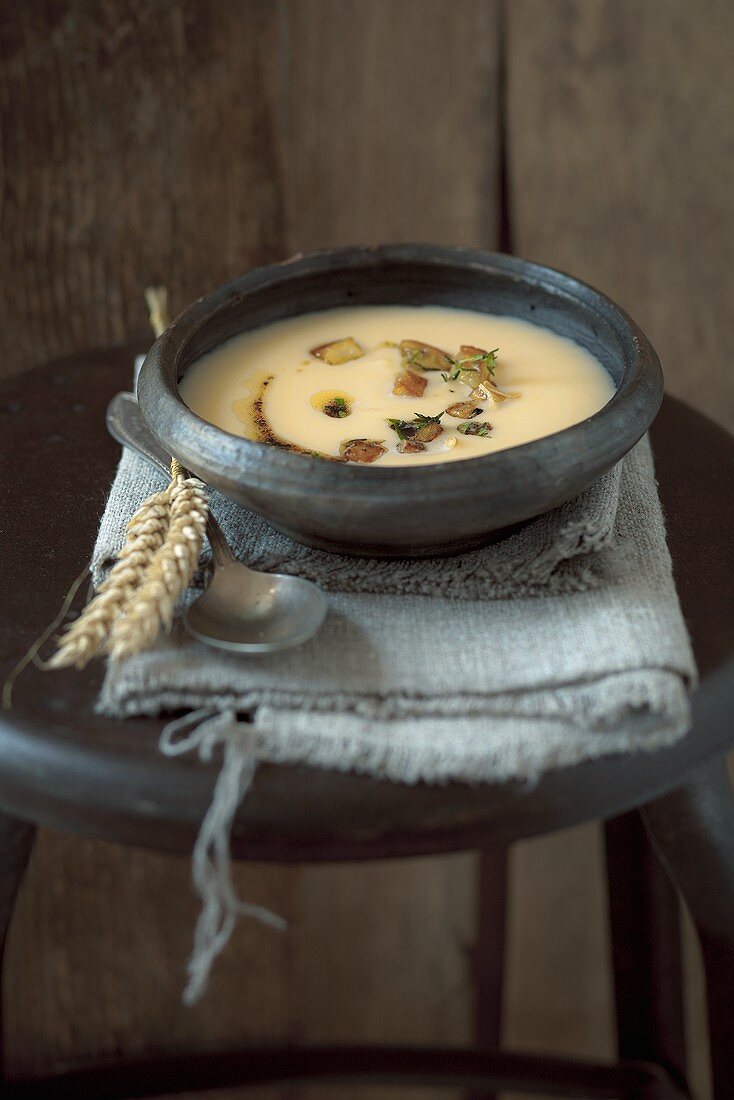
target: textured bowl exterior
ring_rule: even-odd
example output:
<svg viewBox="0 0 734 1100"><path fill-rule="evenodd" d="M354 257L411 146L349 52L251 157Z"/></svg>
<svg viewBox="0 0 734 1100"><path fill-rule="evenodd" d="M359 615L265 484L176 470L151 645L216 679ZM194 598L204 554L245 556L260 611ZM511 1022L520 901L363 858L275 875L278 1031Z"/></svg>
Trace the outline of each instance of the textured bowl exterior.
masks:
<svg viewBox="0 0 734 1100"><path fill-rule="evenodd" d="M662 374L656 353L637 325L607 297L566 274L510 256L469 249L422 245L331 249L257 269L197 300L180 315L153 345L140 372L138 396L143 414L159 441L197 475L299 542L319 548L364 556L416 557L455 552L485 543L498 533L573 498L630 450L652 423L662 399ZM577 341L603 362L617 388L609 403L585 421L541 439L474 459L408 468L384 468L332 463L235 436L197 417L183 402L177 385L190 363L234 335L286 317L324 309L362 304L446 305L527 319Z"/></svg>

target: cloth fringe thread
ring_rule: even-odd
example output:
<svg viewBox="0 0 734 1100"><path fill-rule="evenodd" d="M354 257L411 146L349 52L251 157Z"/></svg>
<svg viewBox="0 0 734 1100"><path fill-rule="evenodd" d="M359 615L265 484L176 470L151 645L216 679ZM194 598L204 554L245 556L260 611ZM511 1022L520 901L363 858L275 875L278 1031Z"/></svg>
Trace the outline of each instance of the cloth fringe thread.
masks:
<svg viewBox="0 0 734 1100"><path fill-rule="evenodd" d="M203 905L195 929L193 952L187 967L188 982L183 995L183 1002L191 1006L199 1001L206 989L212 965L229 940L239 915L249 916L279 931L288 928L285 920L264 907L244 902L237 897L233 881L230 848L231 830L236 813L253 780L257 766L254 734L247 724L238 721L235 711L227 709L220 711L207 707L190 713L167 724L162 731L159 746L164 755L173 757L196 751L202 763L211 763L216 747L222 746L223 756L211 803L203 819L192 855L192 881Z"/></svg>

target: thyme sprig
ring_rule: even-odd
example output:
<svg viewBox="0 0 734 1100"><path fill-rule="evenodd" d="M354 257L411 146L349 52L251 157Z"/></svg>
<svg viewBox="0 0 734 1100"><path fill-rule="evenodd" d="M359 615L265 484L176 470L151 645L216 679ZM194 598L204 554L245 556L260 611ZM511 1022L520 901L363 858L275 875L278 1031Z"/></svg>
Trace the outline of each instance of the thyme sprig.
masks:
<svg viewBox="0 0 734 1100"><path fill-rule="evenodd" d="M443 411L434 416L418 413L415 414L413 421L408 421L392 418L387 418L387 423L396 433L400 440L412 439L420 429L432 424L439 424L444 414Z"/></svg>
<svg viewBox="0 0 734 1100"><path fill-rule="evenodd" d="M499 347L487 352L461 358L452 359L453 366L450 372L442 372L442 379L446 382L458 380L463 371L475 372L490 377L494 375L497 365L497 355Z"/></svg>
<svg viewBox="0 0 734 1100"><path fill-rule="evenodd" d="M414 348L406 348L402 350L403 357L407 365L411 367L420 366L418 362L419 357L421 357L423 353L423 349L419 347Z"/></svg>
<svg viewBox="0 0 734 1100"><path fill-rule="evenodd" d="M464 435L485 437L489 435L493 427L487 422L468 421L461 424L457 427L457 431Z"/></svg>

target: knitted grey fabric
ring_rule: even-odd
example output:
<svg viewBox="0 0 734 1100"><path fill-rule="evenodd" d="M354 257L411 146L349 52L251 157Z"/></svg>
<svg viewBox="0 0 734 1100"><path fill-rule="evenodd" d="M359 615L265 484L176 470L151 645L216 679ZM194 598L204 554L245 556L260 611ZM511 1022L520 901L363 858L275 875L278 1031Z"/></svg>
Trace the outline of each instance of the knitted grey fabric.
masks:
<svg viewBox="0 0 734 1100"><path fill-rule="evenodd" d="M674 587L649 445L645 438L618 467L580 497L489 547L452 558L404 561L367 561L307 549L272 531L264 521L212 493L212 505L239 557L256 567L306 576L330 591L330 611L321 633L297 650L261 657L234 657L193 642L179 625L151 651L108 668L98 706L105 713L121 717L182 708L249 714L248 739L256 758L361 772L401 782L535 778L544 771L610 753L657 748L685 734L689 719L688 692L695 679L693 657ZM134 455L124 455L106 508L93 558L98 577L121 544L125 522L144 497L161 486L161 479Z"/></svg>
<svg viewBox="0 0 734 1100"><path fill-rule="evenodd" d="M378 594L441 596L455 600L494 599L579 591L594 584L600 563L597 552L612 544L621 470L617 466L575 500L526 525L494 545L456 556L427 559L370 559L350 557L307 548L274 531L260 516L250 513L217 492L211 494L212 507L237 557L254 568L302 576L328 591ZM124 453L103 518L94 556L97 582L120 548L131 506L165 484L163 479L132 453ZM210 557L207 550L203 560L205 566Z"/></svg>

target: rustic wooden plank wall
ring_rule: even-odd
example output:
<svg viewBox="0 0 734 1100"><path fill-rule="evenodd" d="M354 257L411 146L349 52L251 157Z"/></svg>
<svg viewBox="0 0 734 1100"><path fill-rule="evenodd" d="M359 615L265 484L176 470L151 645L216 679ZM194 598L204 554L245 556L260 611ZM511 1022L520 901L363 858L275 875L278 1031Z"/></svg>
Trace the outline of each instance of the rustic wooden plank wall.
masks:
<svg viewBox="0 0 734 1100"><path fill-rule="evenodd" d="M289 1L284 7L287 78L282 117L288 161L284 173L291 250L359 242L436 240L494 247L498 222L497 165L497 6L484 0L464 0L456 6L440 0L363 0L345 4L339 0ZM296 1018L304 1041L347 1040L356 1033L366 1041L466 1041L470 1038L471 955L475 860L472 856L365 867L308 869L301 874ZM373 1089L343 1089L345 1100L367 1100ZM421 1090L417 1100L439 1099L445 1092ZM386 1100L401 1100L401 1090L383 1089ZM310 1100L321 1100L322 1090L315 1087L306 1092Z"/></svg>
<svg viewBox="0 0 734 1100"><path fill-rule="evenodd" d="M734 399L725 347L733 268L731 68L734 10L725 0L688 4L680 0L446 0L123 0L31 0L0 12L0 375L73 349L146 332L140 287L165 280L179 305L251 265L312 247L358 241L423 239L494 247L500 238L500 119L507 138L505 209L515 251L578 273L626 304L654 339L673 390L734 428ZM184 862L45 832L36 851L11 936L5 996L10 1054L17 1068L41 1070L60 1058L170 1043L266 1038L461 1041L469 1034L474 858L467 857L358 868L239 869L240 890L289 916L294 931L282 939L246 923L240 926L203 1007L183 1013L177 998L195 910ZM590 827L518 847L514 853L506 1037L510 1043L600 1056L611 1051L603 889L596 830ZM697 1096L706 1097L699 1010L695 1010L693 1052ZM353 1089L341 1100L367 1100L368 1090Z"/></svg>
<svg viewBox="0 0 734 1100"><path fill-rule="evenodd" d="M73 3L60 31L41 43L42 9L16 26L15 80L24 81L35 51L78 84L76 98L87 98L100 73L96 50L108 52L105 97L81 116L64 116L67 140L84 158L87 257L74 252L68 267L51 256L59 289L54 300L9 286L0 292L15 295L26 348L15 348L17 366L61 350L141 330L140 287L152 279L165 280L180 303L253 263L309 248L358 241L426 239L495 247L498 221L497 87L497 4L483 0L349 0L287 0L278 4L227 4L224 27L219 25L222 5L170 5L135 4L120 29L114 4L101 15ZM11 1017L8 1042L18 1068L42 1068L55 1058L151 1043L288 1036L308 1041L358 1036L366 1040L466 1041L470 1034L474 856L347 869L241 871L243 896L267 897L291 919L293 932L284 940L251 926L240 928L206 1005L190 1014L178 1011L177 995L194 912L190 899L171 913L170 899L185 890L185 864L159 858L46 834L36 854L15 926L6 995ZM146 156L147 135L162 129L168 134L120 211L109 198L120 186L111 170L96 176L98 138L119 126L123 128L127 163ZM140 67L144 40L162 31L172 36L161 59L168 92L159 99L153 76L143 76L121 103L128 66ZM45 164L33 198L63 208L71 223L60 232L79 244L76 205L65 207L77 167L66 158L58 187ZM38 104L10 114L11 135L21 131L26 142L20 174L43 157L43 143L32 149L32 116L57 110L38 73ZM26 256L28 229L20 225L8 244L34 286L43 285L43 236ZM43 999L26 980L34 966L44 972ZM153 196L166 209L150 226L143 219ZM56 892L58 917L48 921L47 883ZM89 262L105 267L93 300ZM122 943L120 960L105 971L106 953ZM39 929L40 945L17 931L30 923ZM198 75L187 77L185 61L194 48ZM19 204L5 212L14 227L23 219ZM95 1019L84 1018L84 1006L97 999ZM75 312L75 326L63 326L63 309ZM125 245L123 271L115 264L120 241ZM130 120L146 117L145 138ZM70 38L80 44L81 61L69 49ZM356 1100L368 1090L354 1089L343 1100ZM232 96L239 101L234 118L227 107ZM105 892L93 892L98 876L105 880ZM124 979L142 972L135 990ZM138 251L136 241L145 230L148 243ZM55 1024L60 1011L72 1026ZM426 1089L415 1100L440 1095ZM141 930L156 926L149 941Z"/></svg>
<svg viewBox="0 0 734 1100"><path fill-rule="evenodd" d="M727 319L734 294L734 243L732 205L734 190L734 119L730 60L734 35L734 6L726 0L707 0L693 5L683 0L555 0L513 0L507 5L509 161L515 248L524 255L565 268L601 287L634 315L659 351L669 389L727 426L734 427L734 388L729 360Z"/></svg>
<svg viewBox="0 0 734 1100"><path fill-rule="evenodd" d="M162 0L105 0L101 3L36 1L4 7L0 16L0 115L2 191L0 246L1 369L4 373L83 345L125 339L147 331L141 288L151 281L166 281L179 304L249 266L283 256L288 251L276 133L278 12L272 3L167 3ZM212 998L190 1013L180 1009L180 987L196 906L189 887L187 863L44 832L34 856L14 926L5 991L9 1055L19 1070L38 1071L66 1058L152 1046L281 1038L291 1032L291 942L251 925L240 928L228 965L215 974ZM294 918L297 875L291 870L241 868L237 874L241 891Z"/></svg>
<svg viewBox="0 0 734 1100"><path fill-rule="evenodd" d="M283 86L281 90L283 174L290 246L298 251L346 244L418 240L495 247L498 216L497 53L499 8L495 0L376 0L285 0L281 10Z"/></svg>
<svg viewBox="0 0 734 1100"><path fill-rule="evenodd" d="M168 3L163 0L105 0L101 2L34 0L4 7L0 25L0 110L2 118L2 255L0 356L4 371L85 345L124 339L147 331L140 286L166 280L176 301L185 302L250 265L282 256L286 248L276 126L278 37L276 6L268 2Z"/></svg>
<svg viewBox="0 0 734 1100"><path fill-rule="evenodd" d="M512 243L516 252L570 271L605 290L636 317L660 353L668 389L734 431L734 389L728 353L728 318L734 293L734 120L730 58L734 39L734 7L718 0L691 5L683 0L556 0L514 0L506 5L508 177ZM568 1030L589 1054L608 1054L612 1028L602 1026L608 1010L603 970L598 881L588 863L597 837L591 828L576 850L586 877L582 911L597 915L591 925L571 915L573 930L552 916L552 944L566 953L549 962L547 938L540 939L545 950L532 949L537 926L528 913L545 901L563 905L563 895L555 893L563 878L564 850L551 839L520 846L515 854L517 919L512 932L526 948L511 955L515 965L509 987L515 1002L508 1014L507 1041L546 1048L557 1038L564 1012ZM698 950L688 931L687 942L691 1080L697 1097L709 1096ZM555 987L556 1029L550 1028L537 992ZM572 953L579 948L594 968L594 979L585 989ZM576 999L552 977L566 970ZM555 879L543 876L540 864L545 859L559 871Z"/></svg>

